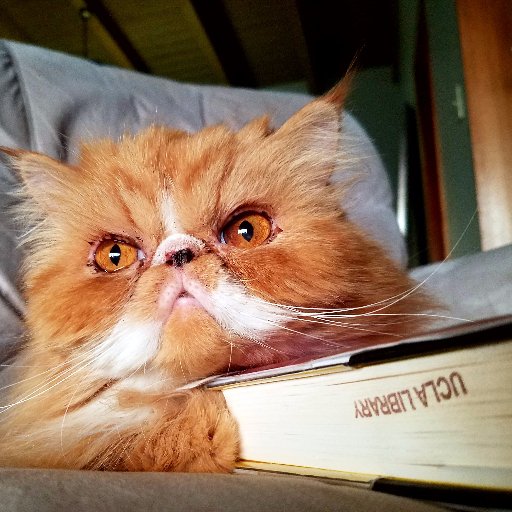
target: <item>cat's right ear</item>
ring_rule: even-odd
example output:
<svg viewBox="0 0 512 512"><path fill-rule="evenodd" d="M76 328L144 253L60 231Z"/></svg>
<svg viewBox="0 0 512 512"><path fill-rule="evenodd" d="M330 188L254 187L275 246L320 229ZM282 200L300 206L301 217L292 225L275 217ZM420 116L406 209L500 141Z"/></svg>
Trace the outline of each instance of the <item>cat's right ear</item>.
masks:
<svg viewBox="0 0 512 512"><path fill-rule="evenodd" d="M24 186L26 195L34 200L44 211L49 212L55 208L59 201L59 195L69 187L70 167L52 158L40 153L0 146L0 154L9 166L16 171Z"/></svg>

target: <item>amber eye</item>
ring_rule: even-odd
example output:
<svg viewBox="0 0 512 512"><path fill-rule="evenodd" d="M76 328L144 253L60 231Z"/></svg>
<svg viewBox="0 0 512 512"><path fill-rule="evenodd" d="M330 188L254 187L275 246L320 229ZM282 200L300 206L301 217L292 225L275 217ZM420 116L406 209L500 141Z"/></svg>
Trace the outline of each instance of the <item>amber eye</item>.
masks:
<svg viewBox="0 0 512 512"><path fill-rule="evenodd" d="M97 248L94 256L96 264L103 270L110 273L127 267L136 262L139 258L139 249L127 243L113 240L106 240L101 242Z"/></svg>
<svg viewBox="0 0 512 512"><path fill-rule="evenodd" d="M258 246L266 242L270 237L272 233L272 222L266 215L252 212L247 212L237 216L233 219L222 229L220 238L221 242L230 245L240 248L250 248Z"/></svg>

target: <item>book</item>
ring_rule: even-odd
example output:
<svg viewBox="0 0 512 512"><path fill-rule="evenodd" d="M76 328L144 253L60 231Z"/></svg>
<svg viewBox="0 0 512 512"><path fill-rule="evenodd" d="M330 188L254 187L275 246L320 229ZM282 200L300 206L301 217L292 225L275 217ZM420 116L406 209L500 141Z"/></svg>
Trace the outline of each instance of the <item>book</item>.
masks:
<svg viewBox="0 0 512 512"><path fill-rule="evenodd" d="M215 378L208 386L222 390L230 410L238 422L241 436L241 467L354 480L397 479L431 485L461 486L512 492L512 338L511 317L454 328L401 342L348 352L312 361Z"/></svg>

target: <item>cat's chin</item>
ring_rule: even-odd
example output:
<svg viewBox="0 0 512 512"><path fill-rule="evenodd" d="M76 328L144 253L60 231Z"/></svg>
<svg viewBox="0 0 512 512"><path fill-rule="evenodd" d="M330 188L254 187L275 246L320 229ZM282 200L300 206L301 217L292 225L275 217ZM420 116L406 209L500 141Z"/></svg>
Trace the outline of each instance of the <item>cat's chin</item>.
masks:
<svg viewBox="0 0 512 512"><path fill-rule="evenodd" d="M156 366L173 377L174 380L193 381L224 370L229 363L230 354L232 350L231 343L237 341L229 336L203 307L192 296L178 299L163 329L160 349L154 361Z"/></svg>
<svg viewBox="0 0 512 512"><path fill-rule="evenodd" d="M206 312L204 308L196 298L190 294L184 293L176 298L165 315L165 319L164 324L168 326L174 324L185 325L189 322L192 326L196 322L200 321Z"/></svg>

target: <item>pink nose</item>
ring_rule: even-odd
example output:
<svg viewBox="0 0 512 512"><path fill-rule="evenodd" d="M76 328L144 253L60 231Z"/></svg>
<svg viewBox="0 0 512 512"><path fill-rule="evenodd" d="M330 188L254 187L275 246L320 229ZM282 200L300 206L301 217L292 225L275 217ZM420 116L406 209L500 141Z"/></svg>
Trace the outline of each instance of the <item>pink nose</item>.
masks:
<svg viewBox="0 0 512 512"><path fill-rule="evenodd" d="M174 234L163 240L159 245L156 251L151 264L156 265L167 264L176 267L181 267L195 258L204 250L205 246L203 241L190 235L182 234Z"/></svg>

